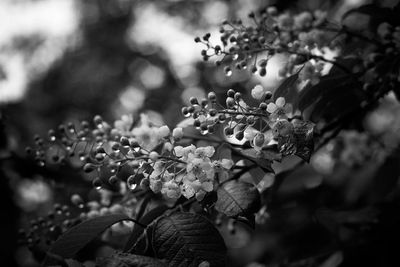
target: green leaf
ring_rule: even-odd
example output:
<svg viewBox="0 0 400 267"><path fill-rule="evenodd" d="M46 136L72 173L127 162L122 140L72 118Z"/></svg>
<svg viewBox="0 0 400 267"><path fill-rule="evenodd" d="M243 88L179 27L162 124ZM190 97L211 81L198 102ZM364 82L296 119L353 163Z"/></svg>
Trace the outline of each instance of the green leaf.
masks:
<svg viewBox="0 0 400 267"><path fill-rule="evenodd" d="M217 190L218 199L215 205L216 210L223 213L228 216L244 216L253 213L259 210L260 204L260 195L256 187L252 184L245 182L235 180L231 180L221 185Z"/></svg>
<svg viewBox="0 0 400 267"><path fill-rule="evenodd" d="M71 228L60 237L52 246L49 251L49 253L58 255L64 258L73 258L77 252L78 252L99 235L105 230L109 227L118 222L126 220L133 220L126 215L122 214L113 214L99 217L85 221ZM45 260L45 264L51 264L51 260L48 256Z"/></svg>
<svg viewBox="0 0 400 267"><path fill-rule="evenodd" d="M95 266L106 267L167 267L167 264L163 262L158 259L145 256L137 255L126 253L116 253L111 256L111 257L100 259L97 260L97 265Z"/></svg>
<svg viewBox="0 0 400 267"><path fill-rule="evenodd" d="M159 219L154 227L153 236L153 246L155 254L158 258L167 260L168 266L175 267L181 266L184 267L196 267L205 260L212 266L225 266L226 252L226 247L223 239L218 231L213 224L201 215L184 212L177 212Z"/></svg>

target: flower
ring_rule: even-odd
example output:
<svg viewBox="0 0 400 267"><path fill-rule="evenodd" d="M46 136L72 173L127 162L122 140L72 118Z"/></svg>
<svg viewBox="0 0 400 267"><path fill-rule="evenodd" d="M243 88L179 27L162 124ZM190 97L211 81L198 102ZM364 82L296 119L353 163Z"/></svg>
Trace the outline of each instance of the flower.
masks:
<svg viewBox="0 0 400 267"><path fill-rule="evenodd" d="M265 89L260 85L256 85L252 90L251 93L252 97L257 100L261 100L263 97L265 93Z"/></svg>
<svg viewBox="0 0 400 267"><path fill-rule="evenodd" d="M120 120L116 120L114 123L114 128L122 135L130 135L130 128L131 128L133 123L133 119L132 115L123 115Z"/></svg>
<svg viewBox="0 0 400 267"><path fill-rule="evenodd" d="M285 99L284 97L280 97L276 99L275 103L272 102L267 105L267 112L271 113L270 117L270 126L271 126L279 119L285 119L292 114L292 106L291 104L287 104Z"/></svg>
<svg viewBox="0 0 400 267"><path fill-rule="evenodd" d="M161 139L161 138L165 138L169 136L170 132L170 130L168 126L165 125L160 127L157 130L158 137Z"/></svg>
<svg viewBox="0 0 400 267"><path fill-rule="evenodd" d="M183 129L179 127L175 128L174 128L172 133L172 137L177 141L183 138Z"/></svg>

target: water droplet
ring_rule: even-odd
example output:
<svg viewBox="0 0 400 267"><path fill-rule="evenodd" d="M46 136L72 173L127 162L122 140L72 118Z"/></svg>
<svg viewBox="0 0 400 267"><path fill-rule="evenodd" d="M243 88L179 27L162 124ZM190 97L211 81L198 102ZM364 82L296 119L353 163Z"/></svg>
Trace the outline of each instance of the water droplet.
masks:
<svg viewBox="0 0 400 267"><path fill-rule="evenodd" d="M132 184L128 186L130 190L134 190L137 186L137 184Z"/></svg>
<svg viewBox="0 0 400 267"><path fill-rule="evenodd" d="M81 156L78 158L82 161L85 161L85 156Z"/></svg>
<svg viewBox="0 0 400 267"><path fill-rule="evenodd" d="M135 179L135 177L136 176L132 175L130 176L129 176L126 182L127 183L127 187L131 190L134 190L137 186Z"/></svg>
<svg viewBox="0 0 400 267"><path fill-rule="evenodd" d="M203 136L204 135L208 134L208 130L200 130L200 132Z"/></svg>
<svg viewBox="0 0 400 267"><path fill-rule="evenodd" d="M50 141L54 142L56 139L56 137L54 136L50 136L49 140L50 138Z"/></svg>

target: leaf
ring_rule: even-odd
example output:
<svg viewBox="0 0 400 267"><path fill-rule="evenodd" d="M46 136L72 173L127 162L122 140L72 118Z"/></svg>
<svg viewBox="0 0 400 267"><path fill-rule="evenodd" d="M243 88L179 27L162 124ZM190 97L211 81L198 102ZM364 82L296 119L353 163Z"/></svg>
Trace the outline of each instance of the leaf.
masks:
<svg viewBox="0 0 400 267"><path fill-rule="evenodd" d="M273 98L274 102L277 98L281 97L285 97L286 102L291 103L297 102L297 91L296 86L295 86L298 79L299 73L300 72L297 72L284 80L280 85L275 91L273 95Z"/></svg>
<svg viewBox="0 0 400 267"><path fill-rule="evenodd" d="M81 263L75 260L71 259L66 259L65 261L68 267L82 267L85 266Z"/></svg>
<svg viewBox="0 0 400 267"><path fill-rule="evenodd" d="M161 205L151 210L144 215L139 221L141 224L148 225L156 219L163 215L168 208L166 205ZM132 251L134 245L138 240L142 234L144 230L143 228L137 225L135 225L133 229L132 233L124 248L123 252L128 252Z"/></svg>
<svg viewBox="0 0 400 267"><path fill-rule="evenodd" d="M168 266L179 267L196 267L205 260L212 266L225 266L226 252L226 247L223 239L218 231L213 224L201 215L184 212L178 212L164 217L157 221L153 233L153 248L158 258L167 259Z"/></svg>
<svg viewBox="0 0 400 267"><path fill-rule="evenodd" d="M368 5L363 5L357 8L351 9L345 13L342 17L342 21L343 21L350 15L356 13L367 15L368 15L374 18L377 22L377 23L386 21L392 24L391 22L397 18L394 17L395 15L391 9L386 7L380 7L374 4L366 4Z"/></svg>
<svg viewBox="0 0 400 267"><path fill-rule="evenodd" d="M235 180L231 180L223 184L217 190L218 199L215 205L216 210L223 213L228 216L245 216L258 211L260 204L260 195L256 187L252 184L245 182Z"/></svg>
<svg viewBox="0 0 400 267"><path fill-rule="evenodd" d="M158 259L145 256L137 255L126 253L115 253L110 257L97 260L97 265L95 266L104 267L167 267L167 264L166 264Z"/></svg>
<svg viewBox="0 0 400 267"><path fill-rule="evenodd" d="M277 155L281 155L278 153L279 154L274 154L267 152L264 153L263 151L259 152L251 148L252 149L245 149L237 150L244 158L258 165L264 172L268 172L273 173L274 171L271 166L272 162L272 160L279 160L282 158ZM270 157L272 158L267 158Z"/></svg>
<svg viewBox="0 0 400 267"><path fill-rule="evenodd" d="M303 159L304 161L309 162L311 157L311 155L314 149L314 144L313 133L315 124L308 121L298 121L296 120L293 122L295 131L294 133L296 138L296 150L295 155L296 155Z"/></svg>
<svg viewBox="0 0 400 267"><path fill-rule="evenodd" d="M118 222L125 220L131 220L127 215L121 214L113 214L99 217L85 221L71 228L60 237L52 246L49 251L49 253L58 255L64 258L73 258L77 252L78 252L99 235L105 230L109 227ZM48 264L52 261L48 256L45 260L45 263Z"/></svg>

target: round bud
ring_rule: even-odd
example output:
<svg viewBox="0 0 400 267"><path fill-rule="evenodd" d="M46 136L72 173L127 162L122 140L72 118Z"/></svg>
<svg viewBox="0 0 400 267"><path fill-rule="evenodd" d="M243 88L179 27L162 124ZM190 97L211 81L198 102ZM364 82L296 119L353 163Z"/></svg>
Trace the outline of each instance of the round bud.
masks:
<svg viewBox="0 0 400 267"><path fill-rule="evenodd" d="M232 89L229 89L227 92L227 96L230 97L234 97L235 93L236 92Z"/></svg>
<svg viewBox="0 0 400 267"><path fill-rule="evenodd" d="M133 139L134 140L130 140L129 145L131 148L136 148L140 147L140 146L137 140Z"/></svg>
<svg viewBox="0 0 400 267"><path fill-rule="evenodd" d="M96 165L95 165L91 163L86 163L83 168L84 172L89 173L95 170L96 169Z"/></svg>
<svg viewBox="0 0 400 267"><path fill-rule="evenodd" d="M159 154L155 151L151 151L153 152L150 152L149 157L151 160L155 162L159 158Z"/></svg>
<svg viewBox="0 0 400 267"><path fill-rule="evenodd" d="M243 131L239 131L235 134L235 138L241 141L242 139L243 141L244 136L244 132Z"/></svg>
<svg viewBox="0 0 400 267"><path fill-rule="evenodd" d="M118 182L118 179L116 175L112 175L108 180L109 184L114 185Z"/></svg>
<svg viewBox="0 0 400 267"><path fill-rule="evenodd" d="M190 104L193 105L198 105L199 104L197 98L193 97L192 96L189 100Z"/></svg>
<svg viewBox="0 0 400 267"><path fill-rule="evenodd" d="M210 116L216 116L217 114L217 110L215 109L210 109L209 112Z"/></svg>
<svg viewBox="0 0 400 267"><path fill-rule="evenodd" d="M254 125L255 121L255 120L254 116L248 116L246 120L246 123L249 125Z"/></svg>
<svg viewBox="0 0 400 267"><path fill-rule="evenodd" d="M233 135L234 131L231 127L228 126L224 128L224 132L225 136L229 137Z"/></svg>
<svg viewBox="0 0 400 267"><path fill-rule="evenodd" d="M254 145L258 147L260 147L264 144L265 138L264 134L260 133L257 133L255 137L254 138Z"/></svg>
<svg viewBox="0 0 400 267"><path fill-rule="evenodd" d="M98 177L97 177L92 181L92 185L97 189L101 189L102 185L102 182L100 178Z"/></svg>
<svg viewBox="0 0 400 267"><path fill-rule="evenodd" d="M118 143L114 143L111 147L113 151L118 151L120 148L120 144Z"/></svg>
<svg viewBox="0 0 400 267"><path fill-rule="evenodd" d="M206 99L202 99L201 101L201 105L204 109L208 104L208 100Z"/></svg>
<svg viewBox="0 0 400 267"><path fill-rule="evenodd" d="M195 119L193 123L194 127L200 127L201 123L199 119Z"/></svg>
<svg viewBox="0 0 400 267"><path fill-rule="evenodd" d="M226 105L229 109L230 108L234 107L235 103L235 101L232 97L228 97L226 100Z"/></svg>
<svg viewBox="0 0 400 267"><path fill-rule="evenodd" d="M208 94L208 98L211 102L215 102L217 99L215 92L209 92Z"/></svg>
<svg viewBox="0 0 400 267"><path fill-rule="evenodd" d="M232 71L230 67L228 66L227 65L224 69L224 71L225 75L229 76L232 75Z"/></svg>
<svg viewBox="0 0 400 267"><path fill-rule="evenodd" d="M123 136L120 138L120 142L122 146L129 146L129 139L127 137Z"/></svg>
<svg viewBox="0 0 400 267"><path fill-rule="evenodd" d="M103 122L103 120L101 116L100 115L96 115L93 120L96 126L97 125L104 123Z"/></svg>
<svg viewBox="0 0 400 267"><path fill-rule="evenodd" d="M237 101L243 98L242 97L242 96L240 92L236 92L234 95L234 99Z"/></svg>
<svg viewBox="0 0 400 267"><path fill-rule="evenodd" d="M188 107L183 107L181 110L182 114L185 116L189 114Z"/></svg>
<svg viewBox="0 0 400 267"><path fill-rule="evenodd" d="M264 102L262 102L261 104L260 102L259 108L263 110L266 110L268 106L269 105Z"/></svg>

